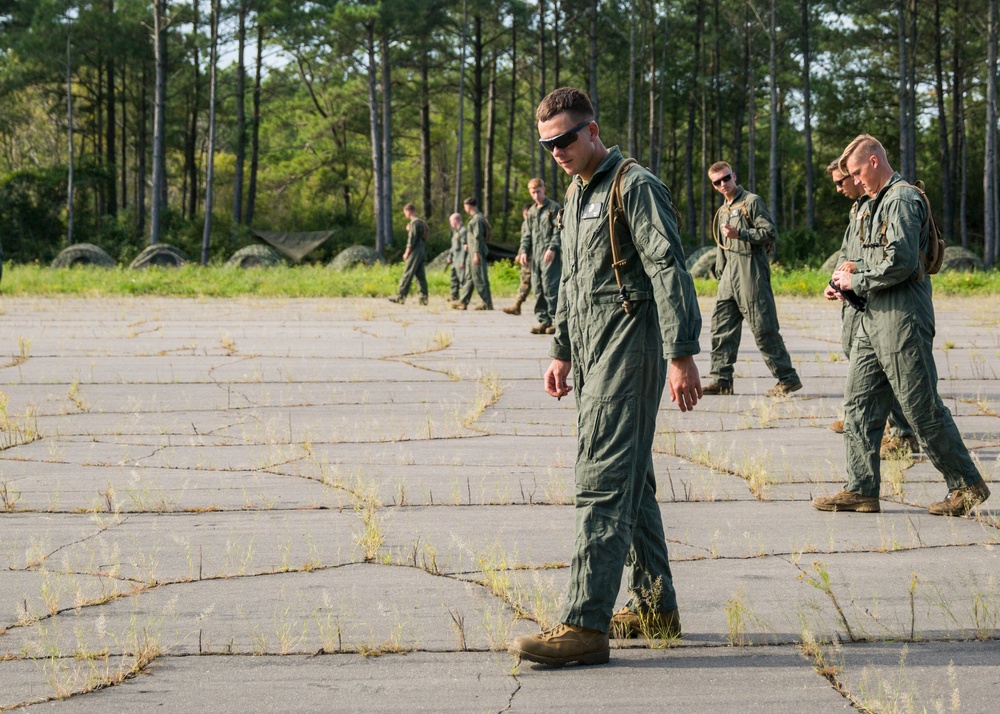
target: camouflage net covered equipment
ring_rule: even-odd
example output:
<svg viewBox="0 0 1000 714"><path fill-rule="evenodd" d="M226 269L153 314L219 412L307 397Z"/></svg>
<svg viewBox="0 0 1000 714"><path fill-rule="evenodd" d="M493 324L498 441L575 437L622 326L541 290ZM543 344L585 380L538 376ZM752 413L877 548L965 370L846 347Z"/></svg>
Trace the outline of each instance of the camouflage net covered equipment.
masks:
<svg viewBox="0 0 1000 714"><path fill-rule="evenodd" d="M957 246L947 246L944 251L944 255L941 267L941 272L949 271L960 272L975 272L984 270L984 265L980 257L967 249Z"/></svg>
<svg viewBox="0 0 1000 714"><path fill-rule="evenodd" d="M449 268L448 260L451 253L450 248L439 253L434 259L429 261L426 265L428 270L447 271Z"/></svg>
<svg viewBox="0 0 1000 714"><path fill-rule="evenodd" d="M283 258L271 246L260 244L254 244L240 249L229 258L226 263L227 267L249 268L260 267L273 267L282 264Z"/></svg>
<svg viewBox="0 0 1000 714"><path fill-rule="evenodd" d="M372 266L380 262L384 262L382 257L374 248L367 246L355 245L345 249L332 259L328 267L335 270L343 270L355 267L359 265Z"/></svg>
<svg viewBox="0 0 1000 714"><path fill-rule="evenodd" d="M52 261L51 268L63 268L81 265L90 265L108 268L116 266L116 262L108 253L101 248L91 243L77 243L69 246L61 251Z"/></svg>
<svg viewBox="0 0 1000 714"><path fill-rule="evenodd" d="M686 268L690 272L699 259L706 253L713 249L713 246L702 246L692 251L691 254L686 256Z"/></svg>
<svg viewBox="0 0 1000 714"><path fill-rule="evenodd" d="M820 268L820 272L831 275L839 265L840 250L839 249L827 258Z"/></svg>
<svg viewBox="0 0 1000 714"><path fill-rule="evenodd" d="M291 232L265 231L253 229L252 233L267 243L280 253L295 262L299 262L308 254L334 235L335 231Z"/></svg>
<svg viewBox="0 0 1000 714"><path fill-rule="evenodd" d="M130 264L130 269L143 269L151 266L168 267L179 267L188 261L188 257L178 248L162 243L158 243L145 248Z"/></svg>
<svg viewBox="0 0 1000 714"><path fill-rule="evenodd" d="M689 270L692 276L696 278L717 278L714 273L717 247L709 247L706 251L699 256Z"/></svg>

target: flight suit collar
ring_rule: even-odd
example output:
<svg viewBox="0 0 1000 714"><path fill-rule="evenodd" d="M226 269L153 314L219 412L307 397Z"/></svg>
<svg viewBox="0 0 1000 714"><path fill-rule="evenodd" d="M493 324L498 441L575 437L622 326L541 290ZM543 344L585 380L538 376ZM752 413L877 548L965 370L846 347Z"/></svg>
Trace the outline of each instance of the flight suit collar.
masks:
<svg viewBox="0 0 1000 714"><path fill-rule="evenodd" d="M741 185L738 185L736 193L731 201L726 201L725 204L728 208L741 201L744 196L747 192Z"/></svg>
<svg viewBox="0 0 1000 714"><path fill-rule="evenodd" d="M588 183L584 181L579 175L573 177L577 183L579 188L584 189L593 184L601 178L603 174L615 168L620 161L623 160L623 155L617 145L610 148L607 155L602 160Z"/></svg>

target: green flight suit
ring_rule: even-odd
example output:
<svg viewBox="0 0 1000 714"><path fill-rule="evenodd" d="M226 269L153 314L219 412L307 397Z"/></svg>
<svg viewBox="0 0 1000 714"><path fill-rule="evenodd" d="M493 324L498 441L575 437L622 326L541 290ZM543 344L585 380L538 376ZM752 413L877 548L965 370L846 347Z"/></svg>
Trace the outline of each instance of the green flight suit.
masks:
<svg viewBox="0 0 1000 714"><path fill-rule="evenodd" d="M711 321L712 342L711 377L717 383L732 384L735 363L741 339L742 322L746 319L767 367L781 384L796 384L799 379L780 335L776 308L770 281L768 248L776 239L776 231L762 198L739 187L732 201L720 207L713 222L714 235L719 243L716 260L716 273L719 277L718 295ZM723 224L733 225L740 231L737 239L728 239L720 232Z"/></svg>
<svg viewBox="0 0 1000 714"><path fill-rule="evenodd" d="M607 632L624 567L628 566L629 607L639 611L641 590L652 591L658 578L663 586L659 608L667 611L677 606L656 492L652 453L656 417L666 380L668 359L698 354L701 319L692 278L687 271L668 190L653 174L636 165L629 170L623 182L625 219L615 225L625 263L621 280L636 308L631 316L621 308L612 262L607 219L610 188L616 166L624 158L614 146L587 184L577 175L567 193L561 228L563 264L551 357L571 362L578 413L578 451L575 468L576 499L575 552L572 559L570 583L561 621Z"/></svg>
<svg viewBox="0 0 1000 714"><path fill-rule="evenodd" d="M466 230L464 226L452 231L451 240L451 246L449 254L451 295L451 300L457 300L465 277L466 251L465 247L466 243Z"/></svg>
<svg viewBox="0 0 1000 714"><path fill-rule="evenodd" d="M428 296L428 286L425 271L426 249L426 242L429 235L429 227L424 221L418 218L413 218L407 226L407 248L410 252L406 260L403 275L399 284L398 297L404 300L409 292L412 281L415 277L420 287L421 296L425 301Z"/></svg>
<svg viewBox="0 0 1000 714"><path fill-rule="evenodd" d="M525 251L523 247L525 243L526 237L530 242L530 230L527 218L526 219L522 221L521 230L521 239L519 253L524 253L527 257L527 261L520 265L520 280L518 292L516 296L515 301L519 307L520 303L524 302L530 293L532 281L532 269L533 263L530 251Z"/></svg>
<svg viewBox="0 0 1000 714"><path fill-rule="evenodd" d="M853 261L863 270L864 264L861 249L861 218L864 214L868 199L868 195L864 195L851 207L849 224L845 232L838 263L838 267L846 261ZM842 343L845 355L850 359L853 340L861 320L861 313L844 301L842 305ZM913 436L913 432L906 420L898 401L894 397L888 418L890 434L899 437Z"/></svg>
<svg viewBox="0 0 1000 714"><path fill-rule="evenodd" d="M559 231L555 221L561 206L547 197L541 206L534 204L529 210L527 219L528 233L522 235L520 251L529 256L532 267L531 283L536 295L536 301L534 311L540 325L549 326L554 322L558 299L558 292L562 267ZM555 256L551 263L545 264L544 255L548 250L552 250Z"/></svg>
<svg viewBox="0 0 1000 714"><path fill-rule="evenodd" d="M477 210L471 217L466 228L466 237L467 253L465 279L462 291L459 300L467 305L471 300L473 288L477 291L487 309L493 309L490 290L487 259L488 253L487 243L490 233L490 227L482 213ZM479 254L479 265L474 264L473 256Z"/></svg>
<svg viewBox="0 0 1000 714"><path fill-rule="evenodd" d="M922 451L943 475L950 490L973 484L981 479L951 415L937 392L938 377L933 355L935 325L930 278L925 273L920 253L928 250L927 208L920 194L894 173L879 193L862 208L861 253L865 265L852 276L852 289L869 300L853 343L845 399L845 437L848 479L846 490L866 496L880 495L879 447L893 395L899 400L903 412L915 432Z"/></svg>

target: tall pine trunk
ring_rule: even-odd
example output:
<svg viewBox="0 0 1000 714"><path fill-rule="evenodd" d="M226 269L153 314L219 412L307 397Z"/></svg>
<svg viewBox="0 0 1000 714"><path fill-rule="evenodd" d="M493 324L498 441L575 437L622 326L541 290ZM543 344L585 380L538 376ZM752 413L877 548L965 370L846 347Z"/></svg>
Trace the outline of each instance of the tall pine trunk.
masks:
<svg viewBox="0 0 1000 714"><path fill-rule="evenodd" d="M511 76L510 95L508 109L508 117L507 138L505 154L505 170L502 211L502 234L506 242L507 230L507 223L511 209L510 202L510 187L513 153L513 142L515 126L515 117L517 113L517 85L518 77L517 54L517 26L516 19L512 14L511 23Z"/></svg>
<svg viewBox="0 0 1000 714"><path fill-rule="evenodd" d="M777 0L771 0L768 35L769 39L769 82L770 104L770 122L769 199L769 208L774 225L779 225L778 203L779 181L778 148L778 106L776 28Z"/></svg>
<svg viewBox="0 0 1000 714"><path fill-rule="evenodd" d="M384 232L382 171L381 140L379 121L378 96L378 68L376 63L375 50L376 42L374 20L365 24L366 36L369 112L371 140L373 181L374 186L373 201L373 216L376 233L376 249L380 255L384 255L386 244L386 237Z"/></svg>
<svg viewBox="0 0 1000 714"><path fill-rule="evenodd" d="M149 241L151 245L159 242L160 236L161 211L164 207L162 198L165 194L165 123L167 79L166 70L166 0L155 0L154 19L154 37L155 77L153 145L153 171Z"/></svg>
<svg viewBox="0 0 1000 714"><path fill-rule="evenodd" d="M218 49L218 35L220 0L213 0L211 20L210 75L209 102L209 127L205 189L205 213L203 229L201 257L201 265L207 265L209 253L211 236L214 180L214 161L216 133L216 109Z"/></svg>
<svg viewBox="0 0 1000 714"><path fill-rule="evenodd" d="M429 85L430 59L429 49L426 43L422 46L420 61L420 133L421 175L423 214L425 219L432 217L431 153L430 114L430 89Z"/></svg>
<svg viewBox="0 0 1000 714"><path fill-rule="evenodd" d="M382 76L381 86L382 90L382 186L383 190L382 209L382 215L384 227L385 245L393 246L393 235L392 218L393 214L392 139L391 68L389 29L385 26L380 37L380 53Z"/></svg>
<svg viewBox="0 0 1000 714"><path fill-rule="evenodd" d="M942 50L941 0L935 0L934 9L935 63L935 89L938 119L940 154L940 166L942 174L942 188L943 220L941 226L944 239L949 242L953 239L954 215L954 197L952 177L951 156L944 97L943 65Z"/></svg>
<svg viewBox="0 0 1000 714"><path fill-rule="evenodd" d="M185 139L185 172L187 187L185 216L192 219L197 211L198 199L197 140L198 119L200 100L200 69L198 39L199 13L199 0L192 0L192 25L191 40L193 56L192 66L193 74L193 86L188 123Z"/></svg>
<svg viewBox="0 0 1000 714"><path fill-rule="evenodd" d="M460 212L462 204L463 156L464 148L464 114L465 92L466 55L467 1L463 0L463 10L460 37L460 68L458 98L458 113L456 159L455 184L455 190L453 212Z"/></svg>
<svg viewBox="0 0 1000 714"><path fill-rule="evenodd" d="M998 206L997 147L997 0L989 0L987 44L988 43L985 138L984 165L984 264L990 269L996 260L998 243Z"/></svg>
<svg viewBox="0 0 1000 714"><path fill-rule="evenodd" d="M74 220L74 139L73 126L74 122L72 92L72 46L71 21L67 22L66 53L66 81L67 103L67 135L68 139L67 162L67 246L73 244Z"/></svg>
<svg viewBox="0 0 1000 714"><path fill-rule="evenodd" d="M538 90L539 104L546 95L546 80L545 23L545 0L539 0L538 15L539 19L538 40ZM546 151L541 145L536 142L536 150L539 158L538 171L538 177L545 181L547 160Z"/></svg>
<svg viewBox="0 0 1000 714"><path fill-rule="evenodd" d="M689 82L687 136L685 150L687 215L692 237L697 236L697 218L694 193L693 176L694 152L694 136L698 103L698 89L700 81L702 29L704 18L704 9L703 0L696 0L696 24L693 43L694 47L694 57L692 74ZM701 245L705 245L702 232Z"/></svg>
<svg viewBox="0 0 1000 714"><path fill-rule="evenodd" d="M483 199L483 175L482 142L483 129L482 122L484 87L483 77L484 65L483 58L484 46L482 16L478 12L474 17L473 60L472 104L473 113L472 128L472 149L473 195L481 208Z"/></svg>
<svg viewBox="0 0 1000 714"><path fill-rule="evenodd" d="M246 120L245 105L246 83L245 53L246 37L246 19L248 12L248 0L241 0L237 11L238 17L237 47L236 88L235 100L236 106L236 138L233 195L232 217L235 224L240 225L243 219L243 188L246 145Z"/></svg>
<svg viewBox="0 0 1000 714"><path fill-rule="evenodd" d="M588 81L590 98L596 118L598 117L598 21L600 0L591 0L589 12L588 55Z"/></svg>
<svg viewBox="0 0 1000 714"><path fill-rule="evenodd" d="M106 161L109 177L107 186L106 209L107 213L113 216L118 211L116 166L117 162L116 139L116 105L115 64L113 55L109 55L106 64L106 89L105 96L107 117L105 149L106 153ZM114 0L106 0L105 10L108 14L107 19L114 28Z"/></svg>
<svg viewBox="0 0 1000 714"><path fill-rule="evenodd" d="M484 181L483 212L487 217L491 216L493 204L494 182L494 149L497 79L497 58L494 52L490 59L488 90L485 151L485 168Z"/></svg>
<svg viewBox="0 0 1000 714"><path fill-rule="evenodd" d="M810 42L810 27L809 4L808 0L801 0L802 27L803 39L803 101L804 123L805 161L806 222L806 226L809 231L815 230L814 170L812 152L813 154L811 123L811 99L810 76L811 69Z"/></svg>
<svg viewBox="0 0 1000 714"><path fill-rule="evenodd" d="M254 218L257 189L257 183L259 167L259 139L261 118L260 113L262 78L262 60L264 36L263 25L258 11L256 19L257 25L257 47L255 67L255 77L252 101L251 139L251 157L245 219L246 226L252 226Z"/></svg>

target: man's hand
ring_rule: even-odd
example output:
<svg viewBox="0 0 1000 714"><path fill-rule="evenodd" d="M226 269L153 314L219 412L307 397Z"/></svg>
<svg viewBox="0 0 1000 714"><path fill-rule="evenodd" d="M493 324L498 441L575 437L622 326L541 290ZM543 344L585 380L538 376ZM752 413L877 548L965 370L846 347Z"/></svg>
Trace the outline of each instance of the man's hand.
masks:
<svg viewBox="0 0 1000 714"><path fill-rule="evenodd" d="M478 252L473 254L473 264L475 265L479 265L480 263L480 258Z"/></svg>
<svg viewBox="0 0 1000 714"><path fill-rule="evenodd" d="M856 272L857 266L855 262L851 261L844 261L835 271L843 271L847 272L852 273Z"/></svg>
<svg viewBox="0 0 1000 714"><path fill-rule="evenodd" d="M833 273L832 280L835 285L842 291L848 290L852 290L852 280L853 274L850 272L842 270L838 270Z"/></svg>
<svg viewBox="0 0 1000 714"><path fill-rule="evenodd" d="M403 260L406 261L409 257L411 253L411 251L409 247L405 249L403 256Z"/></svg>
<svg viewBox="0 0 1000 714"><path fill-rule="evenodd" d="M739 237L739 229L731 224L722 224L722 230L723 234L729 239L733 240L737 240Z"/></svg>
<svg viewBox="0 0 1000 714"><path fill-rule="evenodd" d="M526 253L520 253L515 257L515 262L522 266L527 266L528 261L528 257Z"/></svg>
<svg viewBox="0 0 1000 714"><path fill-rule="evenodd" d="M844 299L843 295L828 284L825 289L823 294L826 299L831 301L836 300L843 301Z"/></svg>
<svg viewBox="0 0 1000 714"><path fill-rule="evenodd" d="M671 401L676 403L682 412L690 411L703 395L699 372L692 356L671 359L668 371L668 381L671 397Z"/></svg>
<svg viewBox="0 0 1000 714"><path fill-rule="evenodd" d="M566 380L571 370L571 362L557 359L553 359L545 374L544 380L545 390L549 395L559 398L569 393L574 388L567 384Z"/></svg>
<svg viewBox="0 0 1000 714"><path fill-rule="evenodd" d="M543 260L546 265L550 265L553 261L555 257L555 252L551 249L547 249L544 255Z"/></svg>

